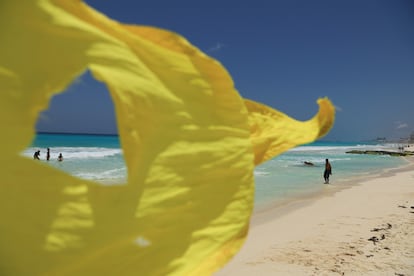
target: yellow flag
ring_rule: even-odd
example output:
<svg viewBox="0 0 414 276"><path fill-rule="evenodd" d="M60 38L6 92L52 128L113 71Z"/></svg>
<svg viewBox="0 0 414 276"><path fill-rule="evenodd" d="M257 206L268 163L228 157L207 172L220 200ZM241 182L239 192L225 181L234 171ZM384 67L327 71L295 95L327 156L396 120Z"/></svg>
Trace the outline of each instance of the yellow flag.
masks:
<svg viewBox="0 0 414 276"><path fill-rule="evenodd" d="M209 275L224 265L238 250L246 237L253 204L254 187L253 176L254 165L298 144L312 141L325 133L333 124L333 108L328 100L322 100L321 110L316 119L302 125L270 108L242 99L235 89L231 77L218 62L204 54L179 35L156 28L124 25L110 19L77 0L4 0L0 5L0 125L4 131L0 137L2 178L0 185L0 275ZM87 68L99 80L107 85L114 103L121 142L128 171L127 184L116 186L104 186L76 178L19 155L31 142L39 112L46 109L52 96L62 91ZM267 133L292 123L296 126L279 133Z"/></svg>

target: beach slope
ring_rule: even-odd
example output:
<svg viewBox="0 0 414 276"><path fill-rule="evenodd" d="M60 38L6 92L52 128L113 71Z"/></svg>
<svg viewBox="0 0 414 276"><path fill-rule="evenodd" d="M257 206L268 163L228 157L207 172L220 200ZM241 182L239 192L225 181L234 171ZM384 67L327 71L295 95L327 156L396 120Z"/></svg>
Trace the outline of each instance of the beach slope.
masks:
<svg viewBox="0 0 414 276"><path fill-rule="evenodd" d="M253 217L251 229L244 247L228 265L214 275L216 276L245 275L414 275L414 159L409 157L410 164L402 168L389 171L353 184L344 189L329 185L324 194L283 207L274 208L257 214Z"/></svg>

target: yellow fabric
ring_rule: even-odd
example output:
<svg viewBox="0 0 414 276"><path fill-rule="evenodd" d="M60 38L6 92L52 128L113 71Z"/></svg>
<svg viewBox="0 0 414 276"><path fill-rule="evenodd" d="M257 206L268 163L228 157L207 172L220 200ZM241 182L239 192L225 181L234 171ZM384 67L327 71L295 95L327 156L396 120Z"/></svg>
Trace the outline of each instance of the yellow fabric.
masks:
<svg viewBox="0 0 414 276"><path fill-rule="evenodd" d="M319 111L311 120L303 122L293 119L282 113L262 104L248 100L244 100L249 113L249 121L252 143L255 155L255 164L257 165L268 160L281 153L300 144L310 143L327 134L333 123L335 110L328 98L318 99Z"/></svg>
<svg viewBox="0 0 414 276"><path fill-rule="evenodd" d="M238 251L247 234L254 194L253 175L254 165L300 143L309 142L325 133L333 123L333 110L329 101L323 101L327 111L320 112L318 119L292 130L302 135L290 135L288 130L283 132L287 139L271 133L263 141L261 133L267 133L266 128L282 119L282 126L290 125L291 119L273 110L242 99L234 88L231 77L219 63L201 52L179 35L154 28L124 25L111 20L79 1L73 0L3 0L0 6L0 125L3 131L0 137L2 178L0 186L0 275L209 275L222 266ZM127 184L116 186L103 186L73 177L42 164L20 156L20 152L30 144L34 136L34 127L40 111L46 109L52 96L62 91L78 76L88 69L109 88L115 107L120 137L128 172Z"/></svg>

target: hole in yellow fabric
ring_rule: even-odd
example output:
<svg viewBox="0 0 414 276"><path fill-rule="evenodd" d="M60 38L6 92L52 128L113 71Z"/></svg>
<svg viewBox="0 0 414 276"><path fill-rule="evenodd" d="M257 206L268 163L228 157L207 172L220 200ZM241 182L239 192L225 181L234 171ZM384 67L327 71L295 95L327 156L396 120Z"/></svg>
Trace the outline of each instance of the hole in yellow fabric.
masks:
<svg viewBox="0 0 414 276"><path fill-rule="evenodd" d="M111 184L126 183L127 171L117 133L117 129L113 103L109 93L104 84L95 81L88 70L62 93L54 96L49 104L49 108L40 114L36 126L37 133L32 145L24 151L23 155L66 172L74 176L104 184ZM40 151L39 160L35 159L35 151ZM58 161L61 153L63 161ZM49 147L49 159L47 151Z"/></svg>

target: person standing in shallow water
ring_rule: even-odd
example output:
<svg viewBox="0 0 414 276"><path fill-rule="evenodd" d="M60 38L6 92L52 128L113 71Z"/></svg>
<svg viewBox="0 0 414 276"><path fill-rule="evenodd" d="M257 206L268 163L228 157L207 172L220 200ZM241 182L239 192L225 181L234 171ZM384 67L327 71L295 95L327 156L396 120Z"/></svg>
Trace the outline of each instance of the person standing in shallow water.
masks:
<svg viewBox="0 0 414 276"><path fill-rule="evenodd" d="M40 160L40 150L39 150L35 152L33 157L34 157L35 160Z"/></svg>
<svg viewBox="0 0 414 276"><path fill-rule="evenodd" d="M47 148L46 159L48 162L50 159L50 150L51 149Z"/></svg>
<svg viewBox="0 0 414 276"><path fill-rule="evenodd" d="M328 158L327 160L326 158L325 163L324 177L325 183L323 184L329 184L329 178L332 173L332 169L331 164L330 165Z"/></svg>
<svg viewBox="0 0 414 276"><path fill-rule="evenodd" d="M58 161L60 162L63 161L63 157L61 152L58 157Z"/></svg>

